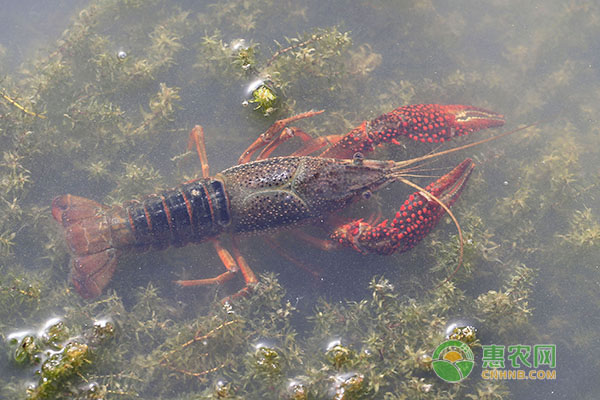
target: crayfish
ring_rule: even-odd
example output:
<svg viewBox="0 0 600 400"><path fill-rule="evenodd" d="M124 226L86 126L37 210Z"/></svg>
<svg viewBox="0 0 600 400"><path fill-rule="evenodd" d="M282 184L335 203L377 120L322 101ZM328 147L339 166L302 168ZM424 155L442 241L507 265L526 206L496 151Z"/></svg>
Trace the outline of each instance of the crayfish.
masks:
<svg viewBox="0 0 600 400"><path fill-rule="evenodd" d="M403 161L385 161L367 160L363 156L385 142L399 143L402 137L424 142L438 143L485 128L502 126L505 122L502 115L476 107L460 105L412 105L398 108L370 121L365 121L345 135L333 135L314 138L289 123L316 115L323 111L312 111L277 121L241 154L239 164L210 177L202 128L198 125L191 131L189 147L196 147L202 166L202 178L186 182L175 188L118 206L109 207L88 199L68 194L56 197L52 204L52 215L62 225L71 254L72 282L79 293L87 299L99 295L112 278L120 253L128 251L140 251L211 241L226 268L225 272L213 278L177 281L180 285L187 286L220 283L233 278L238 271L242 272L246 284L244 292L258 281L237 247L237 236L249 233L271 233L284 228L293 228L327 216L395 181L405 182L417 189L399 208L394 217L378 223L361 219L337 226L326 240L313 240L323 248L349 247L362 253L390 254L409 250L426 236L460 195L474 167L472 159L466 159L451 171L423 189L408 181L409 167L417 162L456 150L451 150ZM269 157L279 145L293 137L299 137L303 142L303 146L289 157ZM218 237L226 233L233 236L232 254L220 244ZM460 147L465 148L502 136L495 137Z"/></svg>

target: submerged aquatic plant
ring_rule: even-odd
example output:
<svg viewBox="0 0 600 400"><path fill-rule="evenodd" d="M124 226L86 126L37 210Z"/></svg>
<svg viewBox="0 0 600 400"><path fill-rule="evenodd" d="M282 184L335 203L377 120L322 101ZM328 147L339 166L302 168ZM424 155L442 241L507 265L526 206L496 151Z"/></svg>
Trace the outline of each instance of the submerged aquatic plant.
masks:
<svg viewBox="0 0 600 400"><path fill-rule="evenodd" d="M32 367L38 377L37 383L26 388L26 399L68 398L81 395L83 391L77 387L87 379L82 375L93 362L92 353L97 351L99 345L114 335L114 326L108 321L94 323L92 328L76 337L69 337L69 330L63 321L56 319L50 319L38 334L16 334L9 336L9 344L15 347L14 356L14 361L19 364Z"/></svg>
<svg viewBox="0 0 600 400"><path fill-rule="evenodd" d="M576 209L570 222L570 230L565 234L559 234L558 237L563 239L574 246L580 248L597 249L600 244L600 222L596 220L591 208L586 208L582 211Z"/></svg>
<svg viewBox="0 0 600 400"><path fill-rule="evenodd" d="M48 53L23 64L15 74L8 70L0 47L0 141L3 153L0 162L0 336L26 328L31 331L12 343L5 339L0 391L5 398L191 398L390 399L511 398L503 383L470 379L459 385L447 385L431 373L431 354L459 316L474 322L480 334L471 344L553 341L567 348L593 371L600 362L592 350L599 337L596 324L584 315L597 308L599 192L596 165L598 154L598 108L597 67L585 57L600 32L595 17L600 10L594 2L548 6L533 35L525 35L517 28L540 13L531 6L496 3L472 12L483 14L474 22L425 0L401 5L378 1L355 5L362 26L352 35L352 19L337 18L324 27L313 27L314 11L308 4L229 0L186 11L160 0L96 0L80 12ZM258 79L270 83L246 98L261 116L326 108L326 116L302 122L309 134L343 133L362 120L406 103L467 101L504 112L512 123L539 121L537 126L492 147L473 151L479 166L456 211L466 237L464 267L451 281L437 286L429 280L449 275L457 263L457 239L445 231L403 258L359 258L361 265L342 274L356 274L351 290L336 288L338 292L359 292L373 273L386 275L372 279L366 296L332 302L329 292L311 311L298 311L274 275L264 273L251 296L222 304L202 290L191 293L174 292L170 281L199 257L212 267L218 262L188 249L122 260L112 291L95 301L81 301L68 284L68 255L47 209L52 197L67 190L116 204L199 174L168 167L184 158L185 134L196 123L212 125L207 141L217 168L231 165L240 151L265 127L263 119L244 119L238 88ZM382 149L378 156L397 159L430 150L407 143ZM496 55L493 66L477 53L481 46L472 46L472 38L484 38ZM32 331L51 315L63 316L41 336ZM271 261L248 246L249 257L258 268ZM398 193L391 189L378 197L382 203L397 203ZM471 342L473 334L464 323L455 336ZM596 387L580 384L581 397L592 396ZM434 165L425 174L439 174Z"/></svg>
<svg viewBox="0 0 600 400"><path fill-rule="evenodd" d="M264 83L263 83L251 92L252 98L247 102L255 105L255 110L260 110L266 116L267 116L275 111L275 107L278 101L278 97L275 92L271 87Z"/></svg>

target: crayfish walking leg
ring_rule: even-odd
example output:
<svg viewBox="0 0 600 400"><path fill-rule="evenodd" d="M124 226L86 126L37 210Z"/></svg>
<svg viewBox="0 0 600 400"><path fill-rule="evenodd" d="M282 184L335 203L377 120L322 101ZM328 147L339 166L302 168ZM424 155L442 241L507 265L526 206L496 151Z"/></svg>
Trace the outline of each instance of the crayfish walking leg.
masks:
<svg viewBox="0 0 600 400"><path fill-rule="evenodd" d="M220 240L215 238L210 240L227 271L213 278L200 279L194 280L179 280L174 282L185 287L203 285L220 284L232 279L240 269L245 280L245 287L238 293L244 293L249 290L251 286L257 283L255 275L239 251L237 240L233 236L233 249L235 257L221 244ZM188 144L188 151L195 147L200 160L203 178L210 178L209 167L206 151L203 128L199 125L196 125L191 132Z"/></svg>

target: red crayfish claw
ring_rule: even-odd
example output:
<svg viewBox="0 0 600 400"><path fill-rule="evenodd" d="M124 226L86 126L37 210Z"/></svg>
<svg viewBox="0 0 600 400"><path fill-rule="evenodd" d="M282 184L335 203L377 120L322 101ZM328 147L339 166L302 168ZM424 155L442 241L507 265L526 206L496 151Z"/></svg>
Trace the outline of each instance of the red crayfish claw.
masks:
<svg viewBox="0 0 600 400"><path fill-rule="evenodd" d="M390 142L398 144L401 136L417 141L433 143L444 142L458 136L466 135L482 129L503 126L505 118L500 114L474 106L460 105L417 104L397 108L370 121L365 121L335 142L336 143L324 151L319 156L337 158L351 158L355 153L359 152L365 155L374 150L376 146Z"/></svg>
<svg viewBox="0 0 600 400"><path fill-rule="evenodd" d="M474 162L470 159L466 159L451 171L426 187L410 195L396 213L394 218L390 220L385 220L374 226L362 219L351 222L336 229L329 238L340 246L350 247L364 254L371 253L386 255L397 251L403 252L411 249L430 233L446 211L455 203L466 184L474 168ZM401 175L398 179L408 183Z"/></svg>

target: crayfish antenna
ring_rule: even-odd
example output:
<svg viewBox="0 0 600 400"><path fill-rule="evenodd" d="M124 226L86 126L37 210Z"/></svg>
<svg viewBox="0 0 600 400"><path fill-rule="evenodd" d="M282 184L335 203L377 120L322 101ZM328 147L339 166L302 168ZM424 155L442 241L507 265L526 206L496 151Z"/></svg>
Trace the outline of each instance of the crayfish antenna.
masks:
<svg viewBox="0 0 600 400"><path fill-rule="evenodd" d="M510 131L504 132L481 140L456 147L435 153L431 153L423 156L410 159L402 161L395 162L394 168L398 169L407 167L419 162L435 158L473 147L493 141L529 128L536 125L536 123L532 123L519 128L514 129Z"/></svg>

